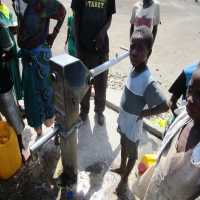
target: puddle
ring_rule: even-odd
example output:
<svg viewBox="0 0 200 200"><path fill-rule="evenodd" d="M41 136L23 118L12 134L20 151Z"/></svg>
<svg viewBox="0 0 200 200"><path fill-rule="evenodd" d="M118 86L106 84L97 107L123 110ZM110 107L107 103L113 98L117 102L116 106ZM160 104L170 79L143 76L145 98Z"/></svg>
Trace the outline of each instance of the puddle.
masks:
<svg viewBox="0 0 200 200"><path fill-rule="evenodd" d="M77 191L78 195L80 193L82 194L81 198L85 200L113 200L117 199L130 200L134 200L133 194L132 193L128 187L128 185L126 189L120 197L117 196L115 191L117 187L120 180L120 176L114 173L109 170L109 167L106 162L98 162L94 164L87 167L85 171L81 171L79 174Z"/></svg>
<svg viewBox="0 0 200 200"><path fill-rule="evenodd" d="M114 168L119 166L120 160L120 140L119 136L113 128L115 120L108 119L107 127L98 127L92 120L91 124L88 123L85 127L83 126L79 135L78 153L79 171L78 176L77 195L76 200L135 200L131 191L133 183L136 179L134 169L129 179L129 184L124 190L123 195L117 196L115 192L120 180L120 176L114 173L109 170L111 166ZM9 180L4 182L0 182L0 200L23 200L21 199L30 200L67 200L66 195L66 190L57 187L57 184L54 176L58 171L58 175L62 170L62 166L59 162L60 158L60 152L59 147L55 145L54 141L50 140L47 144L45 144L39 152L39 160L30 161L18 174L18 175ZM158 147L159 141L153 137L147 134L143 134L139 149L141 153L155 151ZM26 130L27 135L24 135L24 142L28 145L35 140L35 136L30 133L30 130ZM117 115L114 112L113 115Z"/></svg>

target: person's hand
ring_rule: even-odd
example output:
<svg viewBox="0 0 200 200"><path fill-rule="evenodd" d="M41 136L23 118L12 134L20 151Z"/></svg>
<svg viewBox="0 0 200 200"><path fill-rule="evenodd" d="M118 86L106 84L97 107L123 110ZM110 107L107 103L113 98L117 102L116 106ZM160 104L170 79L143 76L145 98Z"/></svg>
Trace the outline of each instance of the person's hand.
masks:
<svg viewBox="0 0 200 200"><path fill-rule="evenodd" d="M105 39L106 35L104 31L100 31L96 38L96 50L100 50L100 51L104 50L105 46Z"/></svg>
<svg viewBox="0 0 200 200"><path fill-rule="evenodd" d="M50 33L52 34L49 34L47 38L47 42L50 48L52 48L54 41L56 37L56 34L54 33Z"/></svg>
<svg viewBox="0 0 200 200"><path fill-rule="evenodd" d="M150 114L149 110L143 110L139 115L137 119L137 121L140 120L145 117L150 116Z"/></svg>
<svg viewBox="0 0 200 200"><path fill-rule="evenodd" d="M17 31L18 27L16 26L13 26L9 27L9 29L15 36L17 33Z"/></svg>
<svg viewBox="0 0 200 200"><path fill-rule="evenodd" d="M3 53L1 56L0 60L3 62L7 62L12 59L13 55L12 55L11 51L10 51Z"/></svg>
<svg viewBox="0 0 200 200"><path fill-rule="evenodd" d="M173 114L176 115L174 111L178 108L178 107L176 103L177 102L169 101L169 106Z"/></svg>

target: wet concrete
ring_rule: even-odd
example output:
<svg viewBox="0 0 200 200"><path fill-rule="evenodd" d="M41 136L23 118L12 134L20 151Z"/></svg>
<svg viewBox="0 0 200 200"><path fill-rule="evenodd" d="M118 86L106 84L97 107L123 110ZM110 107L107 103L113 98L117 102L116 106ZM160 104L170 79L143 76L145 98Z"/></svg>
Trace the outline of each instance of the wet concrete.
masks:
<svg viewBox="0 0 200 200"><path fill-rule="evenodd" d="M115 200L120 199L125 200L134 199L132 190L133 184L136 179L136 170L133 170L129 179L129 183L120 197L116 195L115 191L120 180L119 175L111 172L109 168L115 168L119 166L120 162L120 137L116 130L117 113L107 108L105 112L106 120L106 125L102 127L95 123L93 108L93 101L91 101L91 110L89 118L89 121L83 124L79 130L78 147L78 161L79 169L77 193L78 195L76 199L83 200ZM15 177L5 182L1 182L0 189L0 200L19 200L23 199L27 200L31 199L38 200L66 199L66 190L58 187L56 179L62 171L62 167L59 156L59 147L55 145L53 139L39 150L39 159L29 161ZM146 152L152 152L156 151L159 145L160 141L154 137L145 132L141 140L139 148L139 156ZM27 128L24 139L29 144L31 137L33 141L35 136L30 133L31 129Z"/></svg>

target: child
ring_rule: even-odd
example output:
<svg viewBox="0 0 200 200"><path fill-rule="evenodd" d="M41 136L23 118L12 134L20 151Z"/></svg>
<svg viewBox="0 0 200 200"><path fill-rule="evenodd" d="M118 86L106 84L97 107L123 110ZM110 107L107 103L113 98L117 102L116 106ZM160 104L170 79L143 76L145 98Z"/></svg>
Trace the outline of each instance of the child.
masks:
<svg viewBox="0 0 200 200"><path fill-rule="evenodd" d="M137 158L137 149L139 141L140 135L142 132L142 126L143 122L142 118L154 115L159 114L168 110L168 105L165 98L161 93L157 87L155 82L152 77L147 65L147 62L152 50L153 41L153 37L151 32L146 27L142 27L139 31L139 29L134 32L131 38L130 51L130 60L132 64L132 70L129 75L122 95L121 102L121 108L118 119L118 131L121 136L121 163L120 168L113 170L115 172L121 174L121 181L118 188L120 188L121 184L127 183L129 175L134 166L135 162ZM144 107L148 104L148 108Z"/></svg>
<svg viewBox="0 0 200 200"><path fill-rule="evenodd" d="M150 200L164 199L175 200L183 200L196 199L200 194L199 185L200 187L200 133L200 72L200 64L196 71L193 73L191 81L188 88L186 97L187 101L186 109L177 117L173 123L169 128L164 138L160 149L158 155L157 163L153 169L146 171L142 179L146 182L141 182L141 186L146 185L147 187L143 190L141 199Z"/></svg>
<svg viewBox="0 0 200 200"><path fill-rule="evenodd" d="M53 124L55 117L55 113L53 101L53 89L50 82L49 77L50 71L49 60L52 55L51 50L53 44L59 32L64 20L66 13L64 6L57 0L52 1L50 0L30 1L26 1L14 0L13 3L18 19L19 23L18 35L18 44L21 49L21 53L23 69L23 79L24 101L25 109L27 120L29 125L34 128L39 137L42 133L42 126L43 122L48 128ZM51 19L56 20L56 24L53 29L52 33L49 32L50 23Z"/></svg>
<svg viewBox="0 0 200 200"><path fill-rule="evenodd" d="M182 96L182 99L185 100L186 98L186 91L192 76L193 71L197 70L198 62L185 66L182 72L174 82L171 86L169 90L169 91L172 95L170 99L170 107L175 116L176 115L175 112L174 112L177 107L177 103L178 99Z"/></svg>
<svg viewBox="0 0 200 200"><path fill-rule="evenodd" d="M132 12L132 16L130 21L131 25L130 32L130 38L134 31L142 26L145 26L149 28L153 34L153 40L155 40L157 33L157 28L159 23L160 25L160 7L159 2L152 0L143 0L143 2L141 1L137 2L134 6Z"/></svg>

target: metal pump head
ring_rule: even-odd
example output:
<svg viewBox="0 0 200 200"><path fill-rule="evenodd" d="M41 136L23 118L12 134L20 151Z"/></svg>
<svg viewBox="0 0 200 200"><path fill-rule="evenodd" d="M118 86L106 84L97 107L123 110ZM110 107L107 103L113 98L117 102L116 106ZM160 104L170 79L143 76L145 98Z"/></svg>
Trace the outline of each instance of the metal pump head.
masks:
<svg viewBox="0 0 200 200"><path fill-rule="evenodd" d="M50 60L51 69L52 75L53 75L55 80L54 83L54 88L56 89L60 88L61 84L58 82L64 83L64 88L69 88L67 89L73 90L74 94L78 99L83 99L81 98L85 95L85 91L88 89L89 77L89 71L85 65L79 59L74 57L67 54L63 54L63 55L52 57Z"/></svg>
<svg viewBox="0 0 200 200"><path fill-rule="evenodd" d="M55 100L55 105L56 109L60 115L60 117L58 116L56 121L61 122L61 124L65 124L66 118L67 118L66 114L66 110L69 104L69 100L70 101L75 103L71 105L77 106L80 102L82 98L83 98L89 87L89 83L90 73L86 66L77 58L74 57L67 54L63 54L58 56L53 57L50 59L51 73L51 77L53 80L53 84ZM72 110L77 110L76 108Z"/></svg>

